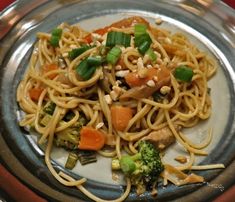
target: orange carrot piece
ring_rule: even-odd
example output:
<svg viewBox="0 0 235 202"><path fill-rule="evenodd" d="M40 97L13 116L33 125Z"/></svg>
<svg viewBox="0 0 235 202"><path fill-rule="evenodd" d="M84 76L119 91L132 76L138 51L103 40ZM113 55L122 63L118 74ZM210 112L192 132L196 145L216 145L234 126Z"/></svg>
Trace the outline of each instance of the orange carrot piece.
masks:
<svg viewBox="0 0 235 202"><path fill-rule="evenodd" d="M140 86L146 84L149 80L153 79L153 77L157 75L158 71L156 68L149 68L151 69L147 69L147 76L145 78L141 78L139 77L137 72L131 72L129 73L124 77L127 84L131 87Z"/></svg>
<svg viewBox="0 0 235 202"><path fill-rule="evenodd" d="M110 26L110 27L121 28L127 28L135 25L136 24L146 24L148 28L149 26L148 20L147 22L144 18L138 16L134 16L132 17L126 18L117 22L116 22L111 25Z"/></svg>
<svg viewBox="0 0 235 202"><path fill-rule="evenodd" d="M49 65L45 65L43 68L43 74L45 74L51 71L59 69L59 67L55 64L47 64ZM54 73L56 74L52 74L46 77L50 78L48 79L53 79L59 74Z"/></svg>
<svg viewBox="0 0 235 202"><path fill-rule="evenodd" d="M101 35L101 36L108 32L109 28L113 27L118 28L125 28L133 26L135 24L141 23L142 24L147 24L145 25L149 26L149 24L145 19L140 17L134 16L135 17L126 18L117 22L114 23L110 25L100 29L98 29L92 32L100 35ZM91 33L86 36L85 36L84 40L88 43L91 43L92 41L92 37Z"/></svg>
<svg viewBox="0 0 235 202"><path fill-rule="evenodd" d="M39 87L40 88L33 88L29 90L29 95L32 100L37 101L38 101L41 94L44 89Z"/></svg>
<svg viewBox="0 0 235 202"><path fill-rule="evenodd" d="M103 35L108 31L109 27L104 27L106 28L102 28L94 31L92 32L98 34L102 36ZM84 37L84 39L87 43L91 43L92 41L92 36L90 32L89 34Z"/></svg>
<svg viewBox="0 0 235 202"><path fill-rule="evenodd" d="M111 106L111 117L112 123L115 129L119 131L124 131L127 126L133 115L133 112L131 108L130 107L116 106L112 105L114 106Z"/></svg>
<svg viewBox="0 0 235 202"><path fill-rule="evenodd" d="M105 134L104 134L96 129L92 128L93 127L83 126L80 132L80 141L78 147L79 149L88 150L95 150L95 151L99 150L104 146L105 142Z"/></svg>
<svg viewBox="0 0 235 202"><path fill-rule="evenodd" d="M167 79L168 80L169 80L170 72L165 66L161 66L161 67L157 69L155 68L151 68L147 70L147 76L145 78L141 78L139 77L137 72L131 72L129 73L124 77L126 82L130 87L134 87L141 86L145 84L150 80L153 80L155 75L157 79L157 83L161 82Z"/></svg>

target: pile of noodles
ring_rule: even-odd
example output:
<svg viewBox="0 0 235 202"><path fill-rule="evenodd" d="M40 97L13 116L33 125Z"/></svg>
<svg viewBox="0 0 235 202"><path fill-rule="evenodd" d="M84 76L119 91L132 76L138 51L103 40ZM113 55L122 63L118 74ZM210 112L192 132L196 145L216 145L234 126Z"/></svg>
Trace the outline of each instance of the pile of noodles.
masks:
<svg viewBox="0 0 235 202"><path fill-rule="evenodd" d="M85 114L86 118L89 120L87 125L98 129L107 135L105 144L110 150L100 150L98 154L108 157L120 157L123 150L133 154L137 152L136 148L139 141L143 139L152 132L168 127L176 140L189 154L188 161L181 166L175 167L169 165L165 162L165 169L161 175L166 185L168 180L177 185L204 181L201 177L193 174L189 175L183 174L183 170L223 168L221 164L198 166L194 166L195 155L208 155L203 149L210 143L212 136L212 131L210 130L206 139L201 144L195 144L182 133L182 128L190 128L197 125L199 121L210 118L212 105L207 81L215 74L217 66L215 61L206 53L199 50L196 45L190 42L184 34L171 32L155 25L149 26L148 32L152 40L152 48L158 57L155 64L149 63L147 58L139 53L134 46L133 40L134 26L120 28L110 26L109 30L117 31L132 34L131 46L122 49L122 64L112 65L106 64L98 68L92 77L84 82L77 75L75 68L85 57L92 55L99 54L100 49L105 43L107 34L94 36L92 43L93 47L71 61L68 57L68 52L75 48L81 47L86 42L83 38L89 34L77 25L69 25L65 23L58 26L63 32L57 48L52 47L49 42L51 34L41 32L37 34L38 40L32 53L28 69L18 87L17 98L20 107L26 114L19 124L23 127L33 124L40 137L39 144L46 142L45 161L49 169L58 181L67 186L75 186L94 201L105 201L92 194L82 186L86 179L76 180L62 172L57 173L50 162L50 155L53 144L53 139L57 132L62 131L71 126L77 121L81 112ZM167 67L172 73L177 66L184 65L190 67L194 74L191 83L177 81L174 76L170 74L170 90L161 102L155 101L152 96L135 99L122 100L117 98L113 99L110 105L104 98L116 86L122 88L121 83L116 75L121 65L125 66L124 70L135 71L139 57L143 62L144 66L150 65L154 68ZM124 131L116 131L112 124L110 108L112 104L131 107L135 113ZM47 126L40 125L40 113L44 105L44 100L55 103L56 107L52 118ZM44 86L38 101L32 100L29 95L29 89ZM72 110L75 115L70 121L63 124L58 124L68 110ZM113 201L122 201L128 196L132 183L127 178L127 188L121 197ZM45 73L42 70L45 64L56 64L61 68ZM52 79L49 75L57 75ZM134 21L138 21L138 16Z"/></svg>

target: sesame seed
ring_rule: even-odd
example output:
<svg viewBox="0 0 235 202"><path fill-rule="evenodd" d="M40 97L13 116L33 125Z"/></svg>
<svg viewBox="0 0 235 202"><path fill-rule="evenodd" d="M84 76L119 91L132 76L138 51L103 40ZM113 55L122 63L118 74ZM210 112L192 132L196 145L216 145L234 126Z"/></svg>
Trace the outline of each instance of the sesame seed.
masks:
<svg viewBox="0 0 235 202"><path fill-rule="evenodd" d="M121 70L122 69L121 65L116 65L115 68L115 70Z"/></svg>
<svg viewBox="0 0 235 202"><path fill-rule="evenodd" d="M143 61L141 57L139 57L137 61L137 65L138 69L144 68Z"/></svg>
<svg viewBox="0 0 235 202"><path fill-rule="evenodd" d="M127 70L120 70L122 71L118 71L114 74L118 77L124 77L131 71Z"/></svg>
<svg viewBox="0 0 235 202"><path fill-rule="evenodd" d="M72 49L74 49L78 47L74 44L71 44L70 47Z"/></svg>
<svg viewBox="0 0 235 202"><path fill-rule="evenodd" d="M118 86L123 83L119 80L116 80L115 85Z"/></svg>
<svg viewBox="0 0 235 202"><path fill-rule="evenodd" d="M165 43L170 44L172 44L172 42L170 38L168 37L167 37L164 39Z"/></svg>
<svg viewBox="0 0 235 202"><path fill-rule="evenodd" d="M158 77L156 75L155 77L154 75L153 80L157 82L158 81Z"/></svg>
<svg viewBox="0 0 235 202"><path fill-rule="evenodd" d="M132 60L132 64L137 64L137 60Z"/></svg>
<svg viewBox="0 0 235 202"><path fill-rule="evenodd" d="M119 96L121 92L122 91L120 87L116 86L114 86L112 87L113 91L115 91Z"/></svg>
<svg viewBox="0 0 235 202"><path fill-rule="evenodd" d="M64 57L68 57L68 52L66 52L61 55Z"/></svg>
<svg viewBox="0 0 235 202"><path fill-rule="evenodd" d="M117 94L113 89L110 93L110 97L111 97L113 101L116 101L119 95L118 96L118 92Z"/></svg>
<svg viewBox="0 0 235 202"><path fill-rule="evenodd" d="M150 81L147 81L146 85L147 83L147 86L151 87L155 87L155 82L152 80L148 80Z"/></svg>
<svg viewBox="0 0 235 202"><path fill-rule="evenodd" d="M149 55L145 54L143 60L143 62L144 64L148 62L150 58L149 59Z"/></svg>
<svg viewBox="0 0 235 202"><path fill-rule="evenodd" d="M103 124L105 123L101 122L96 125L96 129L99 129L103 127L105 125Z"/></svg>
<svg viewBox="0 0 235 202"><path fill-rule="evenodd" d="M157 17L159 18L156 18L155 22L157 25L161 25L163 23L163 19L162 21L161 17Z"/></svg>
<svg viewBox="0 0 235 202"><path fill-rule="evenodd" d="M112 104L112 101L111 96L107 94L107 95L104 96L104 98L107 104Z"/></svg>
<svg viewBox="0 0 235 202"><path fill-rule="evenodd" d="M169 86L163 86L163 88L162 86L160 90L161 94L163 94L164 95L169 93L171 89Z"/></svg>

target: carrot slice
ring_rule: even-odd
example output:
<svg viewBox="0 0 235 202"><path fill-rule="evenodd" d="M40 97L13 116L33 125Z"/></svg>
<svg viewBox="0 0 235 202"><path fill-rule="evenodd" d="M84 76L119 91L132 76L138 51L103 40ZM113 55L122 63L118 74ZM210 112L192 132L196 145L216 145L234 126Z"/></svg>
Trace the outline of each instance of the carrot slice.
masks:
<svg viewBox="0 0 235 202"><path fill-rule="evenodd" d="M102 28L94 31L92 32L98 34L102 36L103 35L108 31L109 27L104 27L106 28ZM84 39L87 43L91 43L92 41L92 34L90 33L84 37Z"/></svg>
<svg viewBox="0 0 235 202"><path fill-rule="evenodd" d="M158 83L165 80L169 80L170 72L165 66L160 66L162 67L158 68L159 69L153 68L147 69L147 74L145 78L141 78L139 77L137 72L131 72L129 73L124 77L127 84L131 87L135 87L145 85L149 80L153 80L155 76L157 79L157 83Z"/></svg>
<svg viewBox="0 0 235 202"><path fill-rule="evenodd" d="M131 108L130 107L116 106L112 105L114 106L111 106L111 117L112 123L115 129L119 131L124 131L127 126L133 115L133 112Z"/></svg>
<svg viewBox="0 0 235 202"><path fill-rule="evenodd" d="M105 134L91 127L85 126L81 128L80 135L80 140L78 148L80 149L87 150L95 150L95 151L99 150L104 146L105 142Z"/></svg>
<svg viewBox="0 0 235 202"><path fill-rule="evenodd" d="M139 77L137 72L131 72L129 73L124 77L127 84L131 87L140 86L146 84L149 80L153 79L153 77L157 75L158 71L156 68L149 68L151 69L147 69L147 74L145 78L141 78Z"/></svg>
<svg viewBox="0 0 235 202"><path fill-rule="evenodd" d="M33 88L29 90L29 95L32 100L37 101L38 101L41 94L44 89L42 88Z"/></svg>
<svg viewBox="0 0 235 202"><path fill-rule="evenodd" d="M100 29L98 29L92 32L100 35L101 35L101 36L108 32L109 28L113 27L118 28L125 28L133 26L135 24L141 23L142 24L146 24L149 28L149 23L143 18L142 17L134 16L135 17L126 18L117 22L114 23L110 25ZM88 43L91 43L92 41L92 37L91 33L86 36L85 36L84 40Z"/></svg>
<svg viewBox="0 0 235 202"><path fill-rule="evenodd" d="M43 74L45 74L51 71L59 69L59 67L55 64L47 64L49 65L45 65L43 68ZM50 78L48 79L53 79L59 74L54 73L56 74L52 74L46 77Z"/></svg>

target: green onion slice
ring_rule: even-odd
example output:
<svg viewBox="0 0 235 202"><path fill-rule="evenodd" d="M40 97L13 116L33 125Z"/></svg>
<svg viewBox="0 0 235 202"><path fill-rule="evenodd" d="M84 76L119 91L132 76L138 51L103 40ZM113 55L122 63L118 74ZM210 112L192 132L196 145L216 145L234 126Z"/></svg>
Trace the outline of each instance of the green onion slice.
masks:
<svg viewBox="0 0 235 202"><path fill-rule="evenodd" d="M146 41L150 42L151 44L152 41L148 33L145 33L145 34L137 36L137 38L136 36L134 40L135 44L135 47L139 47L140 45Z"/></svg>
<svg viewBox="0 0 235 202"><path fill-rule="evenodd" d="M146 53L149 57L151 61L155 62L157 58L157 56L154 52L152 48L149 48L146 52Z"/></svg>
<svg viewBox="0 0 235 202"><path fill-rule="evenodd" d="M107 34L106 46L111 47L115 46L116 45L123 45L124 47L128 47L130 46L131 36L132 35L121 32L118 32L112 31Z"/></svg>
<svg viewBox="0 0 235 202"><path fill-rule="evenodd" d="M54 36L58 36L60 39L62 34L62 29L58 28L56 28L52 30L51 34Z"/></svg>
<svg viewBox="0 0 235 202"><path fill-rule="evenodd" d="M108 63L113 64L111 65L115 65L119 58L122 52L120 48L116 46L112 48L108 53L106 57Z"/></svg>
<svg viewBox="0 0 235 202"><path fill-rule="evenodd" d="M134 27L134 36L137 37L146 33L147 27L145 24L136 24Z"/></svg>
<svg viewBox="0 0 235 202"><path fill-rule="evenodd" d="M79 75L79 76L83 78L83 76L86 72L89 66L88 67L87 59L83 59L85 60L82 60L79 64L76 69L76 71Z"/></svg>
<svg viewBox="0 0 235 202"><path fill-rule="evenodd" d="M79 64L76 69L77 74L84 80L87 80L91 78L94 73L95 73L96 69L97 66L90 66L88 62L88 58L87 58L83 60L79 63Z"/></svg>
<svg viewBox="0 0 235 202"><path fill-rule="evenodd" d="M151 42L147 41L145 41L138 47L138 51L143 55L144 55L146 51L150 48Z"/></svg>
<svg viewBox="0 0 235 202"><path fill-rule="evenodd" d="M101 65L104 61L104 59L102 57L98 56L89 56L87 59L88 65L91 66L97 66Z"/></svg>
<svg viewBox="0 0 235 202"><path fill-rule="evenodd" d="M85 45L83 46L82 47L73 49L69 52L68 51L68 55L69 59L73 60L74 59L83 53L93 47Z"/></svg>
<svg viewBox="0 0 235 202"><path fill-rule="evenodd" d="M89 67L88 67L87 71L83 74L82 78L85 80L87 80L91 78L95 72L96 70L96 66L91 66Z"/></svg>
<svg viewBox="0 0 235 202"><path fill-rule="evenodd" d="M175 78L181 81L186 82L191 82L193 75L194 74L192 69L186 66L182 65L180 66L179 66L175 69L174 74Z"/></svg>
<svg viewBox="0 0 235 202"><path fill-rule="evenodd" d="M78 155L74 152L70 152L67 159L65 166L65 168L70 169L70 170L74 168L76 164L78 159Z"/></svg>
<svg viewBox="0 0 235 202"><path fill-rule="evenodd" d="M58 28L56 28L52 30L51 35L50 41L49 41L52 46L54 47L58 47L59 45L59 41L61 37L62 33L62 29Z"/></svg>
<svg viewBox="0 0 235 202"><path fill-rule="evenodd" d="M55 35L52 35L49 42L50 42L50 44L54 47L58 47L59 45L59 43L60 37Z"/></svg>

